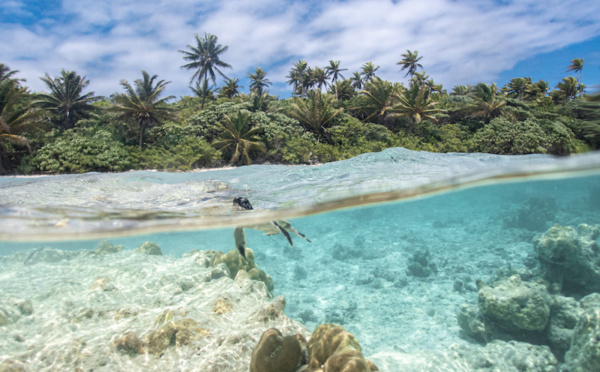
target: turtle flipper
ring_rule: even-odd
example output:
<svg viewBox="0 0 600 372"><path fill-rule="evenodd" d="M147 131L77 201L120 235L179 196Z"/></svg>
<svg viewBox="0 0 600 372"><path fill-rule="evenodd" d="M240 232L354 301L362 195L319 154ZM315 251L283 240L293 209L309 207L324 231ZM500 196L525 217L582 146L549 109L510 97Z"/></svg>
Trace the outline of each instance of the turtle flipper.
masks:
<svg viewBox="0 0 600 372"><path fill-rule="evenodd" d="M297 230L287 221L283 220L278 220L280 221L277 221L280 226L287 231L291 232L307 241L312 243L310 239L309 239L303 234Z"/></svg>
<svg viewBox="0 0 600 372"><path fill-rule="evenodd" d="M237 248L242 257L246 258L245 253L246 244L245 241L245 235L243 229L243 227L237 227L234 229L234 233L235 243Z"/></svg>
<svg viewBox="0 0 600 372"><path fill-rule="evenodd" d="M278 221L272 221L271 223L278 228L287 239L291 247L292 245L293 247L293 242L290 235L286 229L279 224Z"/></svg>

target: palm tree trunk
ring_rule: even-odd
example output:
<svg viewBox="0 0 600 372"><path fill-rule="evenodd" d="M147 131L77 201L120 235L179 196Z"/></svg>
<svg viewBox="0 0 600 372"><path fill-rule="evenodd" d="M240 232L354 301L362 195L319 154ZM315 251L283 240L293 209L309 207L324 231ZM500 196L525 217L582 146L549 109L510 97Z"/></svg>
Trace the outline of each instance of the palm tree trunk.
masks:
<svg viewBox="0 0 600 372"><path fill-rule="evenodd" d="M146 123L144 119L141 119L140 122L140 131L139 144L140 150L143 146L143 140L145 132L146 127Z"/></svg>

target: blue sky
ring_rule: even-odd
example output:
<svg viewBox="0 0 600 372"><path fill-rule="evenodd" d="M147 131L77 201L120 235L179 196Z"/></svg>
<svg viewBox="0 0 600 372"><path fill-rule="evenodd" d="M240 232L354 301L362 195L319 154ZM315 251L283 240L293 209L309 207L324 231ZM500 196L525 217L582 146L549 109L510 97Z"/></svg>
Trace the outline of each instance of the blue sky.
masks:
<svg viewBox="0 0 600 372"><path fill-rule="evenodd" d="M165 93L177 96L192 94L188 87L193 72L180 68L185 63L179 50L194 42L194 34L212 33L218 36L220 43L230 48L221 58L234 68L224 70L229 77L239 77L244 90L248 91L247 72L262 67L272 82L271 92L283 98L292 93L285 79L293 63L301 58L314 67L325 67L329 60L339 60L347 78L369 60L379 67L378 76L391 81L407 81L397 64L406 49L418 50L427 74L450 91L454 85L493 81L502 86L513 77L530 76L535 81L543 78L553 87L567 74L567 67L573 58L584 58L583 81L589 88L600 83L600 1L594 0L317 0L257 0L3 0L0 4L0 61L19 71L18 77L25 78L32 91L43 91L45 87L39 78L46 73L54 77L63 69L74 70L90 79L89 89L102 96L121 91L120 79L131 81L141 77L141 69L170 82Z"/></svg>

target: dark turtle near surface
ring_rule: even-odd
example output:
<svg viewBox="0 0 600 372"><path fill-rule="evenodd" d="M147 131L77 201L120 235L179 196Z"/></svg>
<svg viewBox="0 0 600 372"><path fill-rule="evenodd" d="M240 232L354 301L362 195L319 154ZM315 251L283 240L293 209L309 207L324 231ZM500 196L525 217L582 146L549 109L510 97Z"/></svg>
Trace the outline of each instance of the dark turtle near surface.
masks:
<svg viewBox="0 0 600 372"><path fill-rule="evenodd" d="M243 229L248 228L265 232L265 235L275 235L281 233L286 237L290 245L293 246L293 242L291 237L290 232L310 242L311 242L308 238L293 227L288 221L282 220L278 220L265 223L236 227L234 230L234 235L236 247L242 256L245 258L245 248L246 250L245 235ZM233 211L248 210L254 210L248 199L244 197L237 197L233 199Z"/></svg>

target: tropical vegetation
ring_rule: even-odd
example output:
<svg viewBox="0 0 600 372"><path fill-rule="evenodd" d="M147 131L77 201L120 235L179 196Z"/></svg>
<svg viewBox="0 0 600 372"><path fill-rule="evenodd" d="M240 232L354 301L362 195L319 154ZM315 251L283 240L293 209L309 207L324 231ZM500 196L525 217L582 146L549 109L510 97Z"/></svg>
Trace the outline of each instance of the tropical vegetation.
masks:
<svg viewBox="0 0 600 372"><path fill-rule="evenodd" d="M216 35L205 33L203 37L196 34L194 42L181 51L184 63L181 67L190 71L190 95L178 98L168 95L169 83L146 71L132 83L122 80L120 84L123 90L102 98L87 90L90 81L75 71L61 70L56 77L46 73L42 79L46 91L30 92L16 70L0 62L0 174L65 173L96 171L123 171L133 169L190 170L195 168L258 163L307 164L345 159L364 153L396 147L435 152L483 152L499 154L521 154L540 153L563 155L600 149L600 101L598 93L587 93L582 79L583 59L576 58L565 64L567 75L558 82L534 81L529 77L515 77L502 87L492 82L457 85L448 90L425 73L423 57L416 51L407 50L399 56L399 78L408 77L408 82L387 81L376 75L380 67L368 60L358 71L348 71L341 61L331 60L324 66L312 66L302 58L291 65L287 78L292 97L280 98L269 93L271 83L267 71L258 66L247 73L249 83L246 91L237 77L227 77L223 71L232 66L225 61L228 47L220 44Z"/></svg>

